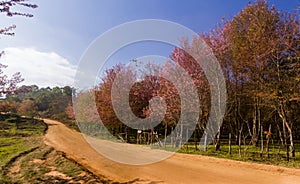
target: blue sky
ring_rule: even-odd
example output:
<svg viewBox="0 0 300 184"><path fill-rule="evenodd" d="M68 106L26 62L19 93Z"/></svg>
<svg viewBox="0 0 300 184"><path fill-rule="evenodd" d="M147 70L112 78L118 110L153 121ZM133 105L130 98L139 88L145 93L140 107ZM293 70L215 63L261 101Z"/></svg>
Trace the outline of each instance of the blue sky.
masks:
<svg viewBox="0 0 300 184"><path fill-rule="evenodd" d="M207 32L220 22L222 17L230 18L237 14L248 2L243 0L232 0L228 1L222 0L192 0L188 1L162 0L58 0L43 0L45 1L32 0L31 2L38 4L39 8L32 10L26 10L34 14L34 18L15 17L11 18L0 15L0 26L3 27L13 24L17 24L16 36L12 37L1 37L0 42L0 49L6 51L6 56L0 59L0 62L9 65L6 72L21 71L25 79L25 84L35 83L41 86L52 85L70 85L72 82L72 77L81 56L93 40L109 29L120 24L130 21L141 19L163 19L179 23L189 28L198 33L203 32ZM300 5L299 0L269 0L270 4L274 4L278 8L285 11L295 11L296 7ZM159 50L150 44L154 52ZM131 58L130 53L126 57ZM166 50L170 48L166 45Z"/></svg>

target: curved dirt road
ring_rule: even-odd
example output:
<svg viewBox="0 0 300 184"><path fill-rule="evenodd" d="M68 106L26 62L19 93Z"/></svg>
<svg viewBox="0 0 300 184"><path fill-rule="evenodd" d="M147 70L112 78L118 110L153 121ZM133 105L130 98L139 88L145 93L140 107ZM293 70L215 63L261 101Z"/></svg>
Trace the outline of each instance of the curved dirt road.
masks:
<svg viewBox="0 0 300 184"><path fill-rule="evenodd" d="M50 126L45 137L45 142L56 149L65 153L69 157L75 160L82 165L95 174L107 181L127 183L190 183L216 184L220 183L225 184L256 184L260 183L264 184L268 183L277 184L300 184L300 170L296 169L291 169L280 167L240 162L201 156L197 155L175 154L171 157L163 161L154 164L143 166L131 166L114 162L102 156L87 143L81 134L68 128L61 123L56 121L45 119L44 121Z"/></svg>

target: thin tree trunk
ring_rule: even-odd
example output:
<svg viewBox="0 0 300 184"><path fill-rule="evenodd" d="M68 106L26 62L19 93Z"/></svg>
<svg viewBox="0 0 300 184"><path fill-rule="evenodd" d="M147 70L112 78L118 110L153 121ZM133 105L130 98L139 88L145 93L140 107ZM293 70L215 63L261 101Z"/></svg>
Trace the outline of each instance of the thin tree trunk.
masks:
<svg viewBox="0 0 300 184"><path fill-rule="evenodd" d="M241 147L242 135L243 127L243 123L242 126L240 128L238 134L239 132L238 136L239 138L238 147L239 151L239 155L241 158Z"/></svg>
<svg viewBox="0 0 300 184"><path fill-rule="evenodd" d="M278 124L277 123L277 127L280 141L282 148L284 145L284 140L282 134L282 133Z"/></svg>
<svg viewBox="0 0 300 184"><path fill-rule="evenodd" d="M174 135L173 134L175 133L172 133L171 136L171 146L173 149L174 145Z"/></svg>
<svg viewBox="0 0 300 184"><path fill-rule="evenodd" d="M188 154L188 138L189 140L188 131L188 127L186 130L186 150Z"/></svg>
<svg viewBox="0 0 300 184"><path fill-rule="evenodd" d="M204 150L206 153L207 149L207 136L208 136L206 132L205 131L204 144Z"/></svg>
<svg viewBox="0 0 300 184"><path fill-rule="evenodd" d="M128 143L128 139L127 126L125 128L125 142Z"/></svg>
<svg viewBox="0 0 300 184"><path fill-rule="evenodd" d="M183 124L184 123L180 122L180 129L179 142L179 148L183 147L182 146L183 132Z"/></svg>
<svg viewBox="0 0 300 184"><path fill-rule="evenodd" d="M238 145L239 157L241 157L241 135L242 131L240 129L239 132L238 139L239 137Z"/></svg>
<svg viewBox="0 0 300 184"><path fill-rule="evenodd" d="M290 148L290 154L292 155L289 155L293 158L295 158L295 150L293 138L292 132L289 131L290 137L290 146L289 150Z"/></svg>
<svg viewBox="0 0 300 184"><path fill-rule="evenodd" d="M220 134L221 134L220 130L221 132L220 127L216 136L215 150L215 151L219 151L220 149Z"/></svg>
<svg viewBox="0 0 300 184"><path fill-rule="evenodd" d="M166 148L167 134L167 124L166 122L165 127L164 140L164 148Z"/></svg>
<svg viewBox="0 0 300 184"><path fill-rule="evenodd" d="M239 105L237 97L237 93L238 89L237 90L238 83L236 79L235 84L235 88L234 103L235 104L234 111L234 118L235 128L236 140L236 144L238 144L238 136L240 128L240 124L238 118Z"/></svg>
<svg viewBox="0 0 300 184"><path fill-rule="evenodd" d="M150 145L153 145L154 141L154 129L152 127L150 140Z"/></svg>
<svg viewBox="0 0 300 184"><path fill-rule="evenodd" d="M290 155L293 159L295 156L295 151L293 138L292 129L290 125L287 120L286 114L282 103L281 102L279 115L280 116L287 130L288 130L290 143L289 150ZM286 136L285 139L286 141Z"/></svg>
<svg viewBox="0 0 300 184"><path fill-rule="evenodd" d="M243 139L244 147L243 152L244 154L243 155L245 159L246 156L247 147L246 142L246 136L244 136Z"/></svg>
<svg viewBox="0 0 300 184"><path fill-rule="evenodd" d="M271 125L270 123L269 128L267 136L266 147L266 158L269 159L269 144L271 136Z"/></svg>
<svg viewBox="0 0 300 184"><path fill-rule="evenodd" d="M254 105L253 120L253 128L252 132L253 131L252 135L252 139L251 141L254 146L257 146L257 136L258 138L257 134L257 130L256 126L257 120L257 108L256 101Z"/></svg>
<svg viewBox="0 0 300 184"><path fill-rule="evenodd" d="M289 161L289 149L287 143L287 137L285 124L283 121L283 130L284 140L284 144L286 152L286 160Z"/></svg>
<svg viewBox="0 0 300 184"><path fill-rule="evenodd" d="M261 112L259 98L257 101L257 115L258 129L258 133L260 133L261 137L262 137L263 125L262 127L261 118ZM262 139L263 141L263 138L261 138Z"/></svg>
<svg viewBox="0 0 300 184"><path fill-rule="evenodd" d="M229 133L229 155L233 154L232 153L231 148L231 133Z"/></svg>
<svg viewBox="0 0 300 184"><path fill-rule="evenodd" d="M264 142L262 141L264 141L263 134L263 129L262 124L260 130L261 143L260 156L262 158L264 146Z"/></svg>
<svg viewBox="0 0 300 184"><path fill-rule="evenodd" d="M197 132L197 127L194 132L194 140L195 152L197 151L197 134L196 136Z"/></svg>

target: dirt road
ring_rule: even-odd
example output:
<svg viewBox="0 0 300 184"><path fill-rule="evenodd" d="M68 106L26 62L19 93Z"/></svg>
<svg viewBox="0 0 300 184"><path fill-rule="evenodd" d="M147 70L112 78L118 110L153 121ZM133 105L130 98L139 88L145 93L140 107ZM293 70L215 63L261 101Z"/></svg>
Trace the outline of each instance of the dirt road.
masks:
<svg viewBox="0 0 300 184"><path fill-rule="evenodd" d="M108 181L116 182L133 183L179 183L228 184L256 184L260 183L264 184L268 183L277 184L300 184L300 170L280 167L257 164L240 162L222 159L213 158L197 155L175 154L166 160L153 164L142 166L131 166L114 162L101 155L90 146L85 140L81 134L68 128L60 122L44 119L49 126L46 136L45 142L49 145L53 146L57 150L65 152L69 157L75 160L101 178L104 178Z"/></svg>

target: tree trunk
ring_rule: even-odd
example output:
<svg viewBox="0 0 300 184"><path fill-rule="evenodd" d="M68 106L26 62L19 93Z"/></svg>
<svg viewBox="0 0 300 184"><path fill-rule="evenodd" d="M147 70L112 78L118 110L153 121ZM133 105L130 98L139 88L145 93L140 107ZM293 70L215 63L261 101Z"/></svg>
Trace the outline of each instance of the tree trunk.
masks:
<svg viewBox="0 0 300 184"><path fill-rule="evenodd" d="M154 128L152 128L151 132L150 141L150 145L153 145L154 141Z"/></svg>
<svg viewBox="0 0 300 184"><path fill-rule="evenodd" d="M259 132L262 136L263 131L263 127L261 121L261 111L259 101L259 99L257 99L257 115L258 129L258 134ZM263 141L263 138L262 139Z"/></svg>
<svg viewBox="0 0 300 184"><path fill-rule="evenodd" d="M188 131L188 127L186 130L186 148L188 154L188 138L189 140Z"/></svg>
<svg viewBox="0 0 300 184"><path fill-rule="evenodd" d="M235 104L234 111L234 118L235 128L234 132L235 130L236 140L236 146L238 143L238 138L240 127L240 123L238 119L239 105L237 96L238 88L237 90L238 83L236 79L235 84L235 88L234 103Z"/></svg>
<svg viewBox="0 0 300 184"><path fill-rule="evenodd" d="M232 153L231 148L231 133L229 133L229 155L233 154Z"/></svg>
<svg viewBox="0 0 300 184"><path fill-rule="evenodd" d="M242 138L241 134L242 132L240 129L239 132L238 139L239 137L238 141L239 139L238 144L239 157L241 157L241 136Z"/></svg>
<svg viewBox="0 0 300 184"><path fill-rule="evenodd" d="M289 139L290 143L289 150L290 155L293 159L295 156L295 151L293 138L292 129L290 123L288 123L288 122L285 109L284 108L282 102L281 102L279 111L279 115L281 118L285 126L288 131L289 135ZM286 141L286 136L285 139Z"/></svg>
<svg viewBox="0 0 300 184"><path fill-rule="evenodd" d="M281 144L280 144L283 148L284 144L284 140L282 134L282 133L278 124L277 123L277 127L280 141ZM279 142L279 141L278 140L278 142Z"/></svg>
<svg viewBox="0 0 300 184"><path fill-rule="evenodd" d="M266 147L266 158L269 159L269 144L271 136L271 125L270 123L269 128L267 136Z"/></svg>
<svg viewBox="0 0 300 184"><path fill-rule="evenodd" d="M204 150L206 153L207 149L207 136L208 136L206 132L203 134L205 134L204 141Z"/></svg>
<svg viewBox="0 0 300 184"><path fill-rule="evenodd" d="M262 124L260 130L261 144L260 155L261 159L263 155L264 144L263 140L264 142L263 131L263 127Z"/></svg>
<svg viewBox="0 0 300 184"><path fill-rule="evenodd" d="M180 122L180 129L179 142L179 148L183 147L182 146L183 132L183 124L184 123Z"/></svg>
<svg viewBox="0 0 300 184"><path fill-rule="evenodd" d="M252 137L252 141L251 139L252 145L257 146L258 138L256 125L257 121L257 105L255 102L254 106L253 119L253 128L252 132L253 130Z"/></svg>
<svg viewBox="0 0 300 184"><path fill-rule="evenodd" d="M128 139L127 126L125 128L125 142L128 143Z"/></svg>
<svg viewBox="0 0 300 184"><path fill-rule="evenodd" d="M167 124L166 122L165 127L164 140L164 148L166 148L167 134Z"/></svg>
<svg viewBox="0 0 300 184"><path fill-rule="evenodd" d="M197 151L197 134L196 136L197 132L197 127L194 132L194 140L195 152Z"/></svg>
<svg viewBox="0 0 300 184"><path fill-rule="evenodd" d="M215 151L219 151L220 149L220 133L221 135L220 131L220 127L218 131L219 132L217 132L215 146Z"/></svg>
<svg viewBox="0 0 300 184"><path fill-rule="evenodd" d="M285 124L283 121L283 133L284 141L284 145L286 152L286 160L289 161L289 149L287 143L287 137Z"/></svg>
<svg viewBox="0 0 300 184"><path fill-rule="evenodd" d="M172 133L171 136L171 143L170 143L172 148L174 148L174 135L173 134L175 133Z"/></svg>

